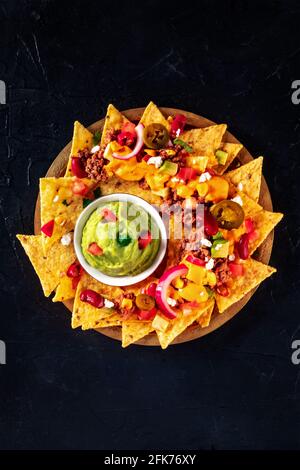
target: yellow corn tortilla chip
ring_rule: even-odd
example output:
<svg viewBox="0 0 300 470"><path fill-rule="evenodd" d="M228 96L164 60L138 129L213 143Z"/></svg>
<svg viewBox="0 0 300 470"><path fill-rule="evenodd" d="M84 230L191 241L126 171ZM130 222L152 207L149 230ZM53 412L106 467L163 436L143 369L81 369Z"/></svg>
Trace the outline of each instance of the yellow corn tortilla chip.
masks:
<svg viewBox="0 0 300 470"><path fill-rule="evenodd" d="M73 244L65 246L58 242L53 245L50 250L47 257L43 256L42 243L42 237L39 235L16 235L22 245L34 268L40 280L45 296L48 297L51 293L59 284L62 276L68 268L75 260L76 256L74 251Z"/></svg>
<svg viewBox="0 0 300 470"><path fill-rule="evenodd" d="M131 194L142 198L151 204L155 204L160 205L162 200L160 197L152 193L151 191L141 188L137 182L131 182L122 180L116 177L110 178L108 183L104 184L100 184L101 193L103 196L116 193L122 193Z"/></svg>
<svg viewBox="0 0 300 470"><path fill-rule="evenodd" d="M179 335L189 326L193 324L199 317L207 313L207 311L213 310L214 306L214 300L212 299L204 304L203 308L196 309L189 315L183 315L183 314L179 317L175 319L170 321L167 329L163 332L157 330L156 332L162 349L166 349L171 342Z"/></svg>
<svg viewBox="0 0 300 470"><path fill-rule="evenodd" d="M76 293L76 289L73 289L72 284L72 279L70 278L66 275L64 275L61 279L59 284L55 292L55 294L52 300L54 302L59 302L57 301L63 302L67 300L72 299L74 298Z"/></svg>
<svg viewBox="0 0 300 470"><path fill-rule="evenodd" d="M128 119L122 114L111 104L109 104L106 115L101 140L101 146L106 146L110 141L110 133L113 131L121 129L122 125L126 122L128 122Z"/></svg>
<svg viewBox="0 0 300 470"><path fill-rule="evenodd" d="M72 176L71 167L71 157L76 156L79 151L85 149L83 148L87 148L90 150L93 146L93 134L87 129L79 122L75 120L74 126L71 151L68 162L66 171L65 176Z"/></svg>
<svg viewBox="0 0 300 470"><path fill-rule="evenodd" d="M249 253L250 255L262 244L269 234L280 221L284 215L281 213L277 213L271 212L264 210L262 210L251 216L254 222L256 229L258 233L258 238L257 238L249 243Z"/></svg>
<svg viewBox="0 0 300 470"><path fill-rule="evenodd" d="M197 320L197 321L201 327L202 328L209 326L213 312L215 303L212 308L208 308Z"/></svg>
<svg viewBox="0 0 300 470"><path fill-rule="evenodd" d="M216 302L220 313L224 312L228 308L235 303L241 299L254 288L260 284L264 280L273 274L277 270L269 266L261 263L249 257L243 264L244 270L243 276L237 277L234 279L230 288L230 295L226 297L216 294Z"/></svg>
<svg viewBox="0 0 300 470"><path fill-rule="evenodd" d="M119 326L122 324L122 320L119 314L117 313L112 309L106 308L102 308L102 309L97 309L98 311L98 315L97 317L93 316L91 316L85 320L84 321L81 326L82 330L86 330L90 329L110 327L115 326ZM100 311L101 310L101 319L99 319L99 315Z"/></svg>
<svg viewBox="0 0 300 470"><path fill-rule="evenodd" d="M122 326L122 347L124 348L148 335L154 330L151 322L147 322L139 321L137 322L123 321Z"/></svg>
<svg viewBox="0 0 300 470"><path fill-rule="evenodd" d="M255 225L257 231L258 237L250 241L249 246L249 254L251 255L263 242L274 228L280 221L284 215L281 213L276 213L264 210L261 206L244 193L238 192L237 194L241 197L243 204L243 209L245 214L245 218L250 217L253 221ZM231 234L234 238L239 239L238 234L241 235L245 232L245 228L231 230ZM237 235L235 238L235 234Z"/></svg>
<svg viewBox="0 0 300 470"><path fill-rule="evenodd" d="M206 156L209 158L209 162L208 166L213 166L219 163L218 162L215 156L215 153L220 147L222 139L227 127L224 123L219 125L214 125L203 128L193 129L187 131L182 133L179 138L187 143L193 150L191 154L194 154L200 156Z"/></svg>
<svg viewBox="0 0 300 470"><path fill-rule="evenodd" d="M164 116L156 105L151 101L147 106L144 111L140 121L144 126L145 127L151 124L156 123L163 124L161 125L165 126L168 131L170 131L170 127L171 127L169 122Z"/></svg>
<svg viewBox="0 0 300 470"><path fill-rule="evenodd" d="M99 321L106 319L115 313L114 309L96 308L89 304L80 300L80 295L83 290L88 289L93 290L109 300L112 300L122 294L123 292L122 288L109 286L97 281L89 275L85 273L81 278L77 288L73 309L72 318L72 328L76 328L80 326L93 324L96 328Z"/></svg>
<svg viewBox="0 0 300 470"><path fill-rule="evenodd" d="M220 175L224 173L234 160L243 147L243 146L244 145L235 143L234 143L225 142L221 143L220 149L224 151L228 154L226 162L224 165L220 165L220 164L214 167L214 170Z"/></svg>
<svg viewBox="0 0 300 470"><path fill-rule="evenodd" d="M78 218L83 209L83 197L80 195L74 195L72 191L72 187L74 179L70 177L59 178L49 177L40 179L41 222L41 226L52 220L55 220L53 233L51 237L48 237L42 233L43 249L45 255L47 254L50 248L56 241L60 240L62 236L74 230L75 225ZM93 188L95 185L95 181L88 179L81 179L89 188Z"/></svg>
<svg viewBox="0 0 300 470"><path fill-rule="evenodd" d="M259 200L260 188L261 184L262 172L263 157L259 157L240 167L223 175L228 181L236 187L241 187L240 191L244 192L247 195L256 202Z"/></svg>

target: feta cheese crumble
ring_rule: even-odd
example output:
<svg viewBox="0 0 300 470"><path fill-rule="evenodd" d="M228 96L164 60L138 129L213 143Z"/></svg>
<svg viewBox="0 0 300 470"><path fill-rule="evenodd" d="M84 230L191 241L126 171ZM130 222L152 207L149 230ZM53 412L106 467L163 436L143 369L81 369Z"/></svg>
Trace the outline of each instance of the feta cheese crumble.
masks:
<svg viewBox="0 0 300 470"><path fill-rule="evenodd" d="M167 300L167 302L171 307L175 307L177 305L177 301L175 299L168 297Z"/></svg>
<svg viewBox="0 0 300 470"><path fill-rule="evenodd" d="M61 244L65 246L71 245L70 244L72 241L72 234L70 233L66 233L68 234L63 235L61 239Z"/></svg>
<svg viewBox="0 0 300 470"><path fill-rule="evenodd" d="M91 150L91 153L95 153L99 151L100 150L100 146L98 145L94 146Z"/></svg>
<svg viewBox="0 0 300 470"><path fill-rule="evenodd" d="M205 268L208 270L212 270L214 266L214 259L212 258L210 258L208 262L205 264Z"/></svg>
<svg viewBox="0 0 300 470"><path fill-rule="evenodd" d="M207 239L204 238L200 240L200 242L202 246L211 247L212 245L212 243Z"/></svg>
<svg viewBox="0 0 300 470"><path fill-rule="evenodd" d="M199 183L207 181L211 179L211 176L209 172L205 172L201 174L199 178L199 182L201 182Z"/></svg>
<svg viewBox="0 0 300 470"><path fill-rule="evenodd" d="M114 307L114 303L108 300L109 299L104 299L104 307L108 308L112 308Z"/></svg>
<svg viewBox="0 0 300 470"><path fill-rule="evenodd" d="M159 168L162 164L163 160L162 157L158 156L156 157L150 157L148 161L147 162L148 165L152 164L157 168Z"/></svg>
<svg viewBox="0 0 300 470"><path fill-rule="evenodd" d="M59 196L57 195L53 198L53 202L58 202L59 198Z"/></svg>
<svg viewBox="0 0 300 470"><path fill-rule="evenodd" d="M231 199L231 201L235 202L241 206L243 206L243 202L240 196L238 195Z"/></svg>
<svg viewBox="0 0 300 470"><path fill-rule="evenodd" d="M228 258L229 260L230 261L234 261L235 260L235 256L236 255L232 254L231 255L230 254Z"/></svg>

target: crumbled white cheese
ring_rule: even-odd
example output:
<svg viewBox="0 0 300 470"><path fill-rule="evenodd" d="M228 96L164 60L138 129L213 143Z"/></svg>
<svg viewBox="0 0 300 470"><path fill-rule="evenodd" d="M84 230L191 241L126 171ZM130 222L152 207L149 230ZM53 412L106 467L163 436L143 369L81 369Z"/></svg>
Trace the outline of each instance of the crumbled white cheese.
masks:
<svg viewBox="0 0 300 470"><path fill-rule="evenodd" d="M100 150L100 146L98 145L94 146L91 150L91 153L95 153L99 151Z"/></svg>
<svg viewBox="0 0 300 470"><path fill-rule="evenodd" d="M235 202L241 206L243 206L243 202L240 196L238 195L231 199L231 201Z"/></svg>
<svg viewBox="0 0 300 470"><path fill-rule="evenodd" d="M205 262L208 262L209 261L209 257L205 256Z"/></svg>
<svg viewBox="0 0 300 470"><path fill-rule="evenodd" d="M222 244L218 243L214 248L216 251L220 250L222 246Z"/></svg>
<svg viewBox="0 0 300 470"><path fill-rule="evenodd" d="M229 260L230 261L234 261L235 260L235 256L236 255L232 254L231 255L230 254L228 258Z"/></svg>
<svg viewBox="0 0 300 470"><path fill-rule="evenodd" d="M212 243L207 239L204 238L200 240L200 242L202 246L211 247L212 245Z"/></svg>
<svg viewBox="0 0 300 470"><path fill-rule="evenodd" d="M212 258L210 258L208 262L205 264L205 268L208 270L212 270L214 266L214 259Z"/></svg>
<svg viewBox="0 0 300 470"><path fill-rule="evenodd" d="M157 168L158 168L162 165L163 161L162 157L158 156L156 157L150 157L148 161L147 162L148 165L152 164Z"/></svg>
<svg viewBox="0 0 300 470"><path fill-rule="evenodd" d="M59 198L59 196L57 195L53 198L53 202L58 202Z"/></svg>
<svg viewBox="0 0 300 470"><path fill-rule="evenodd" d="M174 299L170 297L167 298L167 302L171 307L175 307L177 305L177 301Z"/></svg>
<svg viewBox="0 0 300 470"><path fill-rule="evenodd" d="M172 180L172 182L178 182L181 180L177 177L173 177Z"/></svg>
<svg viewBox="0 0 300 470"><path fill-rule="evenodd" d="M243 191L243 183L241 182L239 182L237 186L237 187L239 191Z"/></svg>
<svg viewBox="0 0 300 470"><path fill-rule="evenodd" d="M201 174L199 178L199 182L203 182L207 181L211 179L211 176L209 172L205 172Z"/></svg>
<svg viewBox="0 0 300 470"><path fill-rule="evenodd" d="M114 303L108 300L109 299L104 299L104 306L107 308L112 308L114 307Z"/></svg>
<svg viewBox="0 0 300 470"><path fill-rule="evenodd" d="M66 233L68 234L63 235L61 239L61 244L65 246L71 245L70 244L72 241L72 234L70 233Z"/></svg>
<svg viewBox="0 0 300 470"><path fill-rule="evenodd" d="M180 134L180 128L178 128L176 132L176 137L178 138Z"/></svg>

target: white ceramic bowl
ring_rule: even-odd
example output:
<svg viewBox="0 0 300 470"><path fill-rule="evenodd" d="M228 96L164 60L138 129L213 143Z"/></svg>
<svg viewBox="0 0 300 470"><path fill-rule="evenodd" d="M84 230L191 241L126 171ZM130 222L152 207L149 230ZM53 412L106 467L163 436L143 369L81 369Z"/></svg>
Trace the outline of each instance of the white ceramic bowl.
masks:
<svg viewBox="0 0 300 470"><path fill-rule="evenodd" d="M74 234L74 245L77 258L79 262L88 274L97 280L105 284L113 286L125 286L134 284L143 280L150 276L155 271L162 261L165 255L167 246L167 233L163 222L159 214L155 208L143 199L136 196L123 193L118 193L101 197L89 204L80 215L76 223ZM117 277L109 276L103 273L89 264L84 257L81 248L82 232L88 218L97 208L101 204L107 202L115 202L113 201L129 202L141 207L153 218L157 225L160 232L160 246L153 264L146 270L134 276L121 276Z"/></svg>

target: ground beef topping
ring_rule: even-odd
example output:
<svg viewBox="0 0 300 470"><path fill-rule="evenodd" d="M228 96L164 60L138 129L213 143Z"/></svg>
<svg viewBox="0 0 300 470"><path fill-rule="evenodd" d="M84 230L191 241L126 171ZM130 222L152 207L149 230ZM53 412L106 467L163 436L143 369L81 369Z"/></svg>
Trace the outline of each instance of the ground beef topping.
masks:
<svg viewBox="0 0 300 470"><path fill-rule="evenodd" d="M226 283L231 277L231 273L230 269L228 265L228 260L223 258L221 258L216 260L215 264L214 271L216 275L218 284L226 284Z"/></svg>
<svg viewBox="0 0 300 470"><path fill-rule="evenodd" d="M81 160L84 166L86 172L88 176L88 178L93 179L98 182L106 182L108 178L107 172L104 167L108 162L103 156L104 153L102 149L92 154L86 149L83 150L78 152L78 156Z"/></svg>

